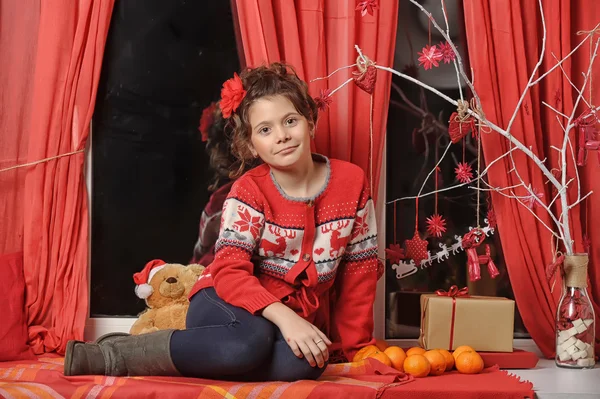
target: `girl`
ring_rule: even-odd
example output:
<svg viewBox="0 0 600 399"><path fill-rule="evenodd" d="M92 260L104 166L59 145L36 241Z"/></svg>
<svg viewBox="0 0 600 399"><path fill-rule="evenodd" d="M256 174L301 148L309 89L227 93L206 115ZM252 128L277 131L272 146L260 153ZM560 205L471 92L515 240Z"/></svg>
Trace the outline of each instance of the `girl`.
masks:
<svg viewBox="0 0 600 399"><path fill-rule="evenodd" d="M373 305L378 276L377 241L374 209L364 172L353 164L310 153L310 146L317 122L317 106L308 93L307 86L287 65L276 63L268 67L259 67L234 76L223 85L220 108L233 127L232 147L240 162L232 174L234 178L243 171L246 164L260 158L264 163L246 173L234 182L223 208L220 233L213 263L209 265L192 290L185 330L167 330L136 336L108 335L91 344L74 341L68 342L65 360L65 375L97 374L112 375L179 375L204 378L255 381L315 379L321 375L333 350L342 349L347 359L351 359L360 348L373 343Z"/></svg>

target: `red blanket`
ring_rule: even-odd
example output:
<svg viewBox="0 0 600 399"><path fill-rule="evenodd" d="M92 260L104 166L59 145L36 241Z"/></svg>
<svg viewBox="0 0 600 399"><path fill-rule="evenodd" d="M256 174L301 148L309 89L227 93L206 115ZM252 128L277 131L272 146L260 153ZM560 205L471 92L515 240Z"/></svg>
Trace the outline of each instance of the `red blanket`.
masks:
<svg viewBox="0 0 600 399"><path fill-rule="evenodd" d="M393 398L406 392L412 398L518 398L533 397L532 383L522 382L495 367L489 368L479 375L463 375L453 372L442 376L417 379L396 371L372 359L361 362L330 365L318 381L301 381L290 383L277 382L259 383L241 383L189 378L159 377L121 377L87 376L67 377L63 375L62 358L41 358L37 361L0 363L0 398L38 397L43 398L141 398L181 399L192 398L265 399L368 398Z"/></svg>

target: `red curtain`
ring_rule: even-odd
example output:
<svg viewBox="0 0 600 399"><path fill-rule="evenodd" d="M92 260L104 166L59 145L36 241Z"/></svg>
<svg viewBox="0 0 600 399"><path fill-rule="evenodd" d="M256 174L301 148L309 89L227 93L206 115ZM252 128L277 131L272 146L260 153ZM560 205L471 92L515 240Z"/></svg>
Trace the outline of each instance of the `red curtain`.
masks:
<svg viewBox="0 0 600 399"><path fill-rule="evenodd" d="M357 55L354 45L358 45L366 56L381 66L389 66L393 63L397 24L398 0L380 0L372 15L362 16L356 9L356 1L296 0L235 0L246 65L251 66L282 60L293 65L302 79L307 81L328 75L337 68L355 63ZM372 177L373 195L376 197L382 158L391 82L391 74L379 70L374 94L373 139L371 144L369 132L370 122L369 114L370 96L352 84L335 93L329 110L321 114L315 139L316 151L331 157L356 163L370 174L369 149L372 143ZM312 96L318 96L322 90L336 88L353 75L355 68L341 71L328 80L320 80L308 84Z"/></svg>
<svg viewBox="0 0 600 399"><path fill-rule="evenodd" d="M114 0L81 0L76 3L66 0L1 2L0 48L2 63L0 67L0 108L3 115L0 126L0 170L34 162L29 166L0 172L0 253L23 251L26 292L26 313L30 345L37 354L53 351L63 352L68 339L82 339L88 307L88 209L83 171L85 147L94 106L104 47Z"/></svg>
<svg viewBox="0 0 600 399"><path fill-rule="evenodd" d="M520 96L539 57L543 28L537 1L516 2L511 0L483 0L464 2L469 58L474 72L476 89L480 96L486 118L502 127L506 127ZM526 327L534 340L546 356L551 357L554 352L554 321L562 283L559 279L552 290L552 283L547 282L545 269L552 261L551 235L528 211L512 199L493 192L492 197L498 220L499 231L508 270L516 301ZM564 135L553 111L543 105L542 100L569 116L577 95L558 68L551 73L528 94L512 128L512 134L542 159L547 158L548 169L561 167L557 154L550 146L561 147ZM542 0L547 30L546 51L538 77L557 63L552 53L561 60L584 38L576 31L593 29L600 20L600 8L595 0ZM599 164L595 153L591 153L586 166L580 169L582 192L595 191L594 197L571 211L570 222L576 252L583 252L582 235L587 232L592 241L588 292L595 298L596 317L600 316L600 309L596 305L600 299L600 212L597 206L600 193ZM538 168L522 154L517 153L515 160L519 172L527 183L544 194L543 201L547 204L555 194ZM581 72L587 72L591 48L586 44L563 66L579 88L583 83ZM507 187L520 183L514 173L506 174L512 167L508 158L491 168L488 179L494 187ZM489 162L508 150L507 140L495 133L482 135L485 160ZM598 105L600 98L600 79L592 85L592 102ZM549 227L553 223L543 209L538 207L534 210ZM575 176L573 163L569 154L568 176ZM569 192L571 203L578 197L573 185ZM596 61L593 76L600 77L600 63ZM597 337L600 332L600 323L596 320ZM586 99L590 96L586 89Z"/></svg>

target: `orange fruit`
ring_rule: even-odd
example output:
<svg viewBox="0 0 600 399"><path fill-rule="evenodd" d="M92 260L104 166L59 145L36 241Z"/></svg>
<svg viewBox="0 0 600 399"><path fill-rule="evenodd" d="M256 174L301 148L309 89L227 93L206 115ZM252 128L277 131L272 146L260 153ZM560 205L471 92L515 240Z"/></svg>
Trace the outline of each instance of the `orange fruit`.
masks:
<svg viewBox="0 0 600 399"><path fill-rule="evenodd" d="M366 358L369 355L379 350L378 349L375 345L369 345L362 348L357 352L353 358L353 362L357 362L362 360Z"/></svg>
<svg viewBox="0 0 600 399"><path fill-rule="evenodd" d="M460 373L467 374L478 374L483 370L484 366L484 362L480 355L476 352L463 351L457 358L455 364L456 368Z"/></svg>
<svg viewBox="0 0 600 399"><path fill-rule="evenodd" d="M392 364L390 358L383 352L377 351L367 356L367 358L373 358L388 366L392 367Z"/></svg>
<svg viewBox="0 0 600 399"><path fill-rule="evenodd" d="M446 362L445 358L439 351L435 350L429 350L423 355L429 362L431 367L429 375L433 375L437 376L443 374L446 368Z"/></svg>
<svg viewBox="0 0 600 399"><path fill-rule="evenodd" d="M406 351L406 355L408 356L415 355L419 354L420 355L424 354L426 351L425 349L418 347L412 347Z"/></svg>
<svg viewBox="0 0 600 399"><path fill-rule="evenodd" d="M452 354L454 358L455 362L456 362L457 357L464 351L475 352L475 351L472 347L465 345L461 346L460 346L454 350Z"/></svg>
<svg viewBox="0 0 600 399"><path fill-rule="evenodd" d="M445 371L450 371L454 367L455 361L454 357L452 355L448 350L442 349L435 349L439 352L444 356L446 363L446 367Z"/></svg>
<svg viewBox="0 0 600 399"><path fill-rule="evenodd" d="M397 370L403 372L404 370L404 362L407 356L404 350L397 346L389 346L384 352L389 358L393 367Z"/></svg>
<svg viewBox="0 0 600 399"><path fill-rule="evenodd" d="M389 346L385 340L376 340L375 346L382 352L386 350Z"/></svg>
<svg viewBox="0 0 600 399"><path fill-rule="evenodd" d="M411 355L406 358L404 362L404 372L418 378L422 377L426 377L430 372L431 366L429 362L425 356L418 354L414 355Z"/></svg>

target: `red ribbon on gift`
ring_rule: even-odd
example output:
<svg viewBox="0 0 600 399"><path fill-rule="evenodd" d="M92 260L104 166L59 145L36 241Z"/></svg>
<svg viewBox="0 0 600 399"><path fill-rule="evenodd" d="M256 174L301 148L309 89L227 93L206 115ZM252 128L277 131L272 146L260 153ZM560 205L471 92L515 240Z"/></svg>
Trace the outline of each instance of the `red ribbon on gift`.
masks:
<svg viewBox="0 0 600 399"><path fill-rule="evenodd" d="M452 307L451 323L450 330L449 351L453 350L454 331L456 308L456 297L469 297L468 288L467 286L459 290L456 285L452 285L447 293L445 290L439 290L435 291L436 295L441 296L451 297L453 302Z"/></svg>

